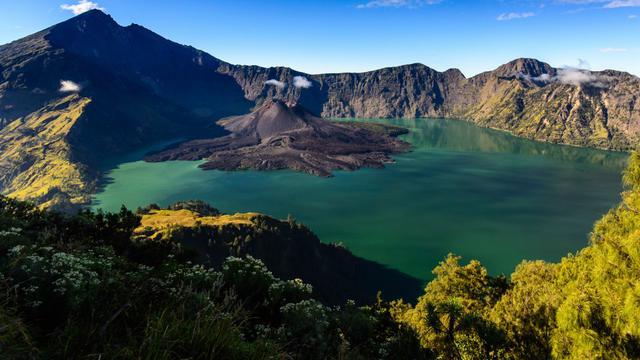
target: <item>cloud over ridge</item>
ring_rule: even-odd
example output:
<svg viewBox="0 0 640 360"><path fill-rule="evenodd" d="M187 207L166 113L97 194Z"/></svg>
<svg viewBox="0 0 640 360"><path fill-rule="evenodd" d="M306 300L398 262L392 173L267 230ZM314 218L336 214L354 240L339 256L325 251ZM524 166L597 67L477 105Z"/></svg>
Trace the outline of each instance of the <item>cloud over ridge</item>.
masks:
<svg viewBox="0 0 640 360"><path fill-rule="evenodd" d="M265 80L265 85L272 86L274 86L279 89L282 89L286 87L286 84L276 79L270 79L266 81Z"/></svg>
<svg viewBox="0 0 640 360"><path fill-rule="evenodd" d="M59 91L62 92L78 92L81 90L81 86L78 84L70 80L61 80L60 82L60 86Z"/></svg>
<svg viewBox="0 0 640 360"><path fill-rule="evenodd" d="M293 79L293 83L294 87L299 88L307 89L311 87L312 85L311 81L309 81L306 77L302 76L295 76Z"/></svg>
<svg viewBox="0 0 640 360"><path fill-rule="evenodd" d="M540 83L551 83L556 82L567 85L580 86L587 85L600 88L606 88L610 78L604 75L598 74L586 69L571 67L565 67L558 70L555 76L545 73L535 77L520 73L518 77L524 80Z"/></svg>
<svg viewBox="0 0 640 360"><path fill-rule="evenodd" d="M101 7L97 3L87 0L79 0L77 4L72 5L68 4L64 4L60 6L61 9L66 10L72 11L73 15L79 15L85 12L96 9L101 10L106 10Z"/></svg>

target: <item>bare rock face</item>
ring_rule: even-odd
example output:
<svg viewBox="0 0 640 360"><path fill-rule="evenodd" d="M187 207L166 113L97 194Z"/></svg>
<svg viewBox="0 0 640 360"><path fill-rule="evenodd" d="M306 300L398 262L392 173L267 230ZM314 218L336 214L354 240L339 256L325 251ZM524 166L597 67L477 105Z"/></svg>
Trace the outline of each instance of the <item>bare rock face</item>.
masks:
<svg viewBox="0 0 640 360"><path fill-rule="evenodd" d="M269 100L254 112L246 115L230 117L219 122L230 134L223 137L190 141L173 148L146 157L146 161L187 160L207 159L201 167L205 169L235 170L242 169L274 170L287 168L320 176L330 176L333 170L353 170L364 167L380 167L391 161L390 154L408 151L410 145L387 134L393 128L384 126L377 131L365 124L349 123L334 123L315 116L298 105L290 106L279 100Z"/></svg>
<svg viewBox="0 0 640 360"><path fill-rule="evenodd" d="M222 63L217 71L232 76L242 88L247 98L259 104L274 97L279 97L299 104L326 117L390 118L446 117L471 121L479 125L510 131L515 135L541 141L619 150L634 149L640 140L640 79L627 73L608 70L600 72L572 69L558 69L538 60L522 58L502 65L496 69L467 78L457 69L439 72L421 64L414 64L361 73L308 75L286 68L263 68L255 66L239 66ZM311 82L313 87L303 90L290 86L281 88L265 85L265 81L272 78L291 85L294 76L306 76ZM580 71L581 81L574 81L568 73Z"/></svg>

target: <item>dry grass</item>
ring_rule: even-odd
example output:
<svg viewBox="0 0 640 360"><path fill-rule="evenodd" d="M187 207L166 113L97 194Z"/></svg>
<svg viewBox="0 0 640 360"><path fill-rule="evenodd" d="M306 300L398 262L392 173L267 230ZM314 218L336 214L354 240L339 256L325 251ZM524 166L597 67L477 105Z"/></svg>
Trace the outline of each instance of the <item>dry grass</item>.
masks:
<svg viewBox="0 0 640 360"><path fill-rule="evenodd" d="M231 225L238 226L244 225L249 226L254 225L254 219L260 215L257 213L239 213L228 215L225 214L216 216L203 216L196 212L185 209L179 210L152 210L147 214L143 215L140 226L134 232L139 235L143 234L148 237L157 239L162 238L172 229L179 227L188 228L192 228L202 226L218 227Z"/></svg>
<svg viewBox="0 0 640 360"><path fill-rule="evenodd" d="M68 195L72 203L85 203L89 185L82 166L70 160L70 148L66 138L71 128L84 112L85 107L92 101L87 98L82 98L74 94L52 103L23 119L16 120L0 131L0 166L8 170L3 173L11 174L0 180L5 183L5 193L16 198L26 200L38 200L46 206L49 202L54 201L54 195L60 193Z"/></svg>

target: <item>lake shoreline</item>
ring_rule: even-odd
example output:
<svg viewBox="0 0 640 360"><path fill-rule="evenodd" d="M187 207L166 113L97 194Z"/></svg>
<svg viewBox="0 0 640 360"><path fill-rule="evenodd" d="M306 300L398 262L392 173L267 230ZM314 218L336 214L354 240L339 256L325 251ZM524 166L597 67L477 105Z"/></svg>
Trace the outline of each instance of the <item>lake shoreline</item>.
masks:
<svg viewBox="0 0 640 360"><path fill-rule="evenodd" d="M364 169L352 172L337 172L333 178L325 179L288 171L244 172L202 171L196 162L172 162L152 164L137 161L122 164L107 175L115 180L94 196L93 208L118 209L123 201L131 208L154 202L164 205L177 200L202 199L227 212L257 211L280 219L292 215L307 225L325 242L342 242L356 255L391 267L422 279L429 278L431 269L449 252L482 260L492 273L508 272L523 259L542 259L553 261L584 246L593 222L617 201L620 188L620 172L627 160L623 153L562 146L514 137L503 132L475 126L462 120L427 119L423 120L378 120L410 128L410 133L402 137L414 145L412 152L394 156L395 163L387 164L384 169Z"/></svg>

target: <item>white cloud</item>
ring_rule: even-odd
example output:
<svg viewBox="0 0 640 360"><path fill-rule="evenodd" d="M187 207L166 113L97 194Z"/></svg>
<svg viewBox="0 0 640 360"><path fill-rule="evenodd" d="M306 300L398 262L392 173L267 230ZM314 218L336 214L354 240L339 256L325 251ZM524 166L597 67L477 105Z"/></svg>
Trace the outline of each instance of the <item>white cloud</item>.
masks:
<svg viewBox="0 0 640 360"><path fill-rule="evenodd" d="M634 19L638 18L637 17L637 15L633 14L631 15L629 15L628 18L633 20Z"/></svg>
<svg viewBox="0 0 640 360"><path fill-rule="evenodd" d="M549 74L545 73L538 76L537 77L533 77L527 74L520 73L519 75L518 73L518 77L525 80L537 82L547 83L551 82L555 80L556 79Z"/></svg>
<svg viewBox="0 0 640 360"><path fill-rule="evenodd" d="M550 74L544 73L532 79L534 80L544 82L549 82L553 80L553 78Z"/></svg>
<svg viewBox="0 0 640 360"><path fill-rule="evenodd" d="M605 53L626 52L629 50L625 48L602 48L601 47L600 52Z"/></svg>
<svg viewBox="0 0 640 360"><path fill-rule="evenodd" d="M548 82L552 80L552 78L550 74L545 73L533 78L535 80L544 82Z"/></svg>
<svg viewBox="0 0 640 360"><path fill-rule="evenodd" d="M60 5L61 9L66 10L72 11L74 15L78 15L88 11L96 9L101 10L106 10L100 6L96 3L88 0L79 0L77 4L73 5L66 4Z"/></svg>
<svg viewBox="0 0 640 360"><path fill-rule="evenodd" d="M287 85L283 82L279 81L275 79L271 79L266 81L265 80L265 85L271 85L276 87L280 89L282 89Z"/></svg>
<svg viewBox="0 0 640 360"><path fill-rule="evenodd" d="M81 90L81 86L78 84L70 80L61 80L60 82L60 86L59 91L62 92L78 92Z"/></svg>
<svg viewBox="0 0 640 360"><path fill-rule="evenodd" d="M558 71L557 80L562 83L577 86L596 82L598 79L591 71L587 70L567 67L568 68L559 69Z"/></svg>
<svg viewBox="0 0 640 360"><path fill-rule="evenodd" d="M608 8L614 8L633 7L640 7L640 0L616 0L610 2L603 7Z"/></svg>
<svg viewBox="0 0 640 360"><path fill-rule="evenodd" d="M579 68L567 66L557 70L557 74L555 76L545 73L535 77L521 73L517 76L521 79L540 83L548 83L557 82L563 84L571 85L575 86L588 85L592 87L606 88L610 78L607 76L593 72L584 68ZM579 60L579 63L589 65L583 60Z"/></svg>
<svg viewBox="0 0 640 360"><path fill-rule="evenodd" d="M535 13L531 12L527 12L521 13L509 12L511 13L506 13L500 14L497 18L498 21L506 21L510 20L527 18L535 16Z"/></svg>
<svg viewBox="0 0 640 360"><path fill-rule="evenodd" d="M592 71L584 69L571 67L565 67L558 70L557 76L554 79L564 84L574 85L575 86L588 85L592 87L606 88L611 79L608 76L592 72Z"/></svg>
<svg viewBox="0 0 640 360"><path fill-rule="evenodd" d="M613 0L558 0L556 1L560 3L571 4L576 4L580 5L587 4L600 3L609 2Z"/></svg>
<svg viewBox="0 0 640 360"><path fill-rule="evenodd" d="M302 76L295 76L293 79L293 85L297 88L302 88L307 89L311 87L312 85L311 81L309 81L306 77Z"/></svg>
<svg viewBox="0 0 640 360"><path fill-rule="evenodd" d="M604 4L604 8L612 8L635 7L640 7L640 0L558 0L559 2L569 4Z"/></svg>
<svg viewBox="0 0 640 360"><path fill-rule="evenodd" d="M362 9L369 8L393 7L398 8L415 8L420 7L426 5L431 5L438 4L444 0L373 0L366 3L360 4L355 7Z"/></svg>

